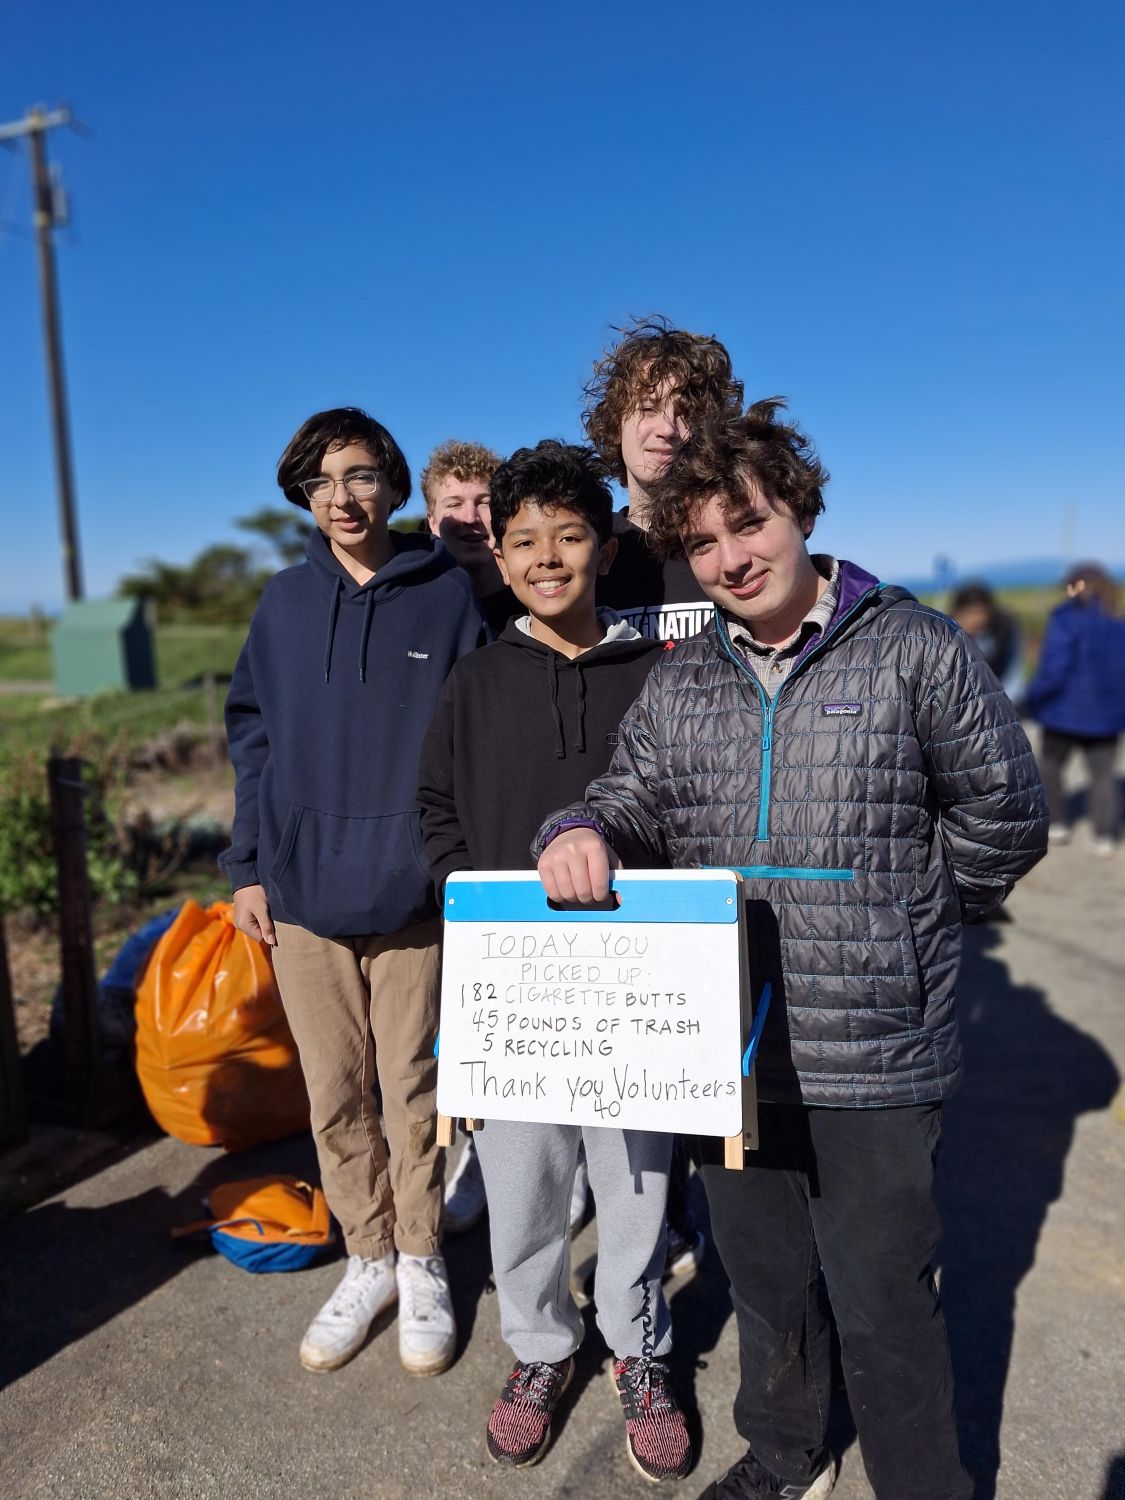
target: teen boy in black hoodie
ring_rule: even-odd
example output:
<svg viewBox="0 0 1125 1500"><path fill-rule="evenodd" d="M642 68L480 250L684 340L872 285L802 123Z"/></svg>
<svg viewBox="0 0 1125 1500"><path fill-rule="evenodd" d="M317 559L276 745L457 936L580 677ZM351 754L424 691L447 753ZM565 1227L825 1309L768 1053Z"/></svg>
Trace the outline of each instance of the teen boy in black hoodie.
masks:
<svg viewBox="0 0 1125 1500"><path fill-rule="evenodd" d="M483 628L468 579L443 548L432 552L424 538L390 533L387 519L411 494L410 469L389 431L361 410L346 408L317 414L304 423L279 461L278 481L288 500L311 510L316 524L305 563L282 571L266 585L234 674L226 707L229 749L237 775L233 844L220 860L232 883L236 925L272 947L275 971L304 1072L324 1190L350 1256L343 1281L310 1325L299 1358L309 1370L334 1370L359 1351L375 1318L398 1298L400 1359L411 1374L437 1374L453 1358L454 1322L439 1244L443 1154L436 1145L434 1041L438 1009L439 927L430 879L418 856L417 768L419 745L450 667L479 643ZM377 1073L391 1155L388 1163L371 1086Z"/></svg>
<svg viewBox="0 0 1125 1500"><path fill-rule="evenodd" d="M510 622L497 642L456 665L447 682L422 750L420 791L424 850L439 888L456 869L529 869L529 840L565 786L582 795L588 780L608 767L621 717L633 702L662 647L595 605L595 586L615 554L610 493L590 452L549 440L515 453L491 479L491 518L499 567L528 614ZM680 1478L690 1465L690 1442L662 1358L671 1346L670 1321L660 1286L665 1257L664 1218L671 1136L661 1134L491 1120L476 1140L490 1207L492 1254L505 1337L517 1361L488 1421L487 1442L492 1458L511 1467L534 1463L547 1448L552 1413L571 1375L584 1324L568 1288L568 1208L580 1140L584 1143L599 1215L600 1251L596 1285L599 1325L615 1355L614 1376L625 1414L628 1451L635 1466L651 1480Z"/></svg>

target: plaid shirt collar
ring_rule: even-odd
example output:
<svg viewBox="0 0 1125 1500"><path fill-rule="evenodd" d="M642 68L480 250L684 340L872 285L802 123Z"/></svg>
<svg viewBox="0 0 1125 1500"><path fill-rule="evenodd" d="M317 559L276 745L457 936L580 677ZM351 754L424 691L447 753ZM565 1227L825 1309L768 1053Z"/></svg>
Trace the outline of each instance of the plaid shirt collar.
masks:
<svg viewBox="0 0 1125 1500"><path fill-rule="evenodd" d="M765 645L755 640L744 623L725 610L724 614L732 644L750 658L757 670L756 658L764 664L773 663L799 655L813 634L822 634L830 622L839 602L840 584L840 568L838 560L826 554L812 554L811 560L818 573L827 580L827 586L807 614L796 632L786 641L777 645Z"/></svg>

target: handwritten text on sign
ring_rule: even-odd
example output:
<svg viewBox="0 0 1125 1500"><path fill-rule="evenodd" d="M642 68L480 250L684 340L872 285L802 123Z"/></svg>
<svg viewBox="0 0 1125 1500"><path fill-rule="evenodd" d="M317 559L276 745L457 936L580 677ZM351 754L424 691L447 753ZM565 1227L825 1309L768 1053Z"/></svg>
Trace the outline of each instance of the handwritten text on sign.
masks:
<svg viewBox="0 0 1125 1500"><path fill-rule="evenodd" d="M438 1109L444 1114L724 1135L741 1131L742 1115L739 903L736 877L719 871L619 873L614 882L622 904L616 912L552 912L535 875L478 873L451 877L446 892Z"/></svg>

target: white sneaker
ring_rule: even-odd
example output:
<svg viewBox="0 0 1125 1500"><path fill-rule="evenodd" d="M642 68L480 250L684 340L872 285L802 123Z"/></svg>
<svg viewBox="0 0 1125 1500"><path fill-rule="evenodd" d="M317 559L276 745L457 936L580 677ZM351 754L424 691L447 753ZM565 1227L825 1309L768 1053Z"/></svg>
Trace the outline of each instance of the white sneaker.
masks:
<svg viewBox="0 0 1125 1500"><path fill-rule="evenodd" d="M357 1255L350 1256L344 1276L335 1291L316 1316L305 1335L299 1353L300 1362L307 1369L320 1372L335 1370L350 1360L361 1348L376 1317L398 1298L393 1255L389 1254L379 1259L366 1259Z"/></svg>
<svg viewBox="0 0 1125 1500"><path fill-rule="evenodd" d="M577 1163L569 1208L569 1233L572 1238L578 1234L582 1227L586 1209L588 1189L588 1172L585 1156L580 1156Z"/></svg>
<svg viewBox="0 0 1125 1500"><path fill-rule="evenodd" d="M440 1373L450 1365L454 1353L456 1332L444 1259L439 1253L419 1258L401 1254L396 1265L399 1300L399 1346L401 1363L408 1373L416 1375L432 1375Z"/></svg>
<svg viewBox="0 0 1125 1500"><path fill-rule="evenodd" d="M1116 842L1113 838L1106 836L1094 836L1091 841L1090 850L1096 857L1110 859L1116 854Z"/></svg>
<svg viewBox="0 0 1125 1500"><path fill-rule="evenodd" d="M454 1234L465 1233L475 1226L486 1211L487 1203L482 1171L473 1139L470 1134L454 1172L445 1189L443 1227L446 1232Z"/></svg>
<svg viewBox="0 0 1125 1500"><path fill-rule="evenodd" d="M1059 847L1070 844L1072 837L1072 831L1066 824L1053 823L1048 826L1048 842L1050 846Z"/></svg>

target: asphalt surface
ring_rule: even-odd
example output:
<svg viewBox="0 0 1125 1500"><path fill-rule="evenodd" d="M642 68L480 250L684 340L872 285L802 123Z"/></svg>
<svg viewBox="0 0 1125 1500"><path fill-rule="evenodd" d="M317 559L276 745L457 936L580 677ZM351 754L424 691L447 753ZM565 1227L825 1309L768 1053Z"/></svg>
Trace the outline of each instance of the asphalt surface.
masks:
<svg viewBox="0 0 1125 1500"><path fill-rule="evenodd" d="M488 1461L483 1426L511 1362L501 1342L484 1226L447 1247L460 1327L460 1353L452 1369L437 1380L410 1379L399 1367L394 1324L382 1329L350 1365L331 1375L310 1375L296 1361L301 1333L342 1272L339 1260L288 1276L249 1276L212 1253L170 1241L170 1226L195 1216L209 1184L272 1169L315 1171L309 1142L300 1139L232 1158L162 1138L33 1209L0 1222L0 1493L1 1497L287 1497L580 1497L585 1500L653 1493L628 1464L607 1354L592 1322L545 1461L516 1476L499 1471ZM938 1180L945 1224L941 1276L955 1362L963 1451L982 1497L1021 1500L1125 1500L1125 935L1125 850L1111 862L1091 859L1080 836L1073 846L1052 852L1008 903L1012 920L968 931L960 1002L969 1077L947 1112ZM696 1280L670 1290L677 1341L673 1367L698 1441L697 1469L668 1492L692 1498L743 1451L729 1414L737 1379L737 1343L720 1264L711 1250ZM833 1409L832 1438L842 1461L838 1500L870 1497L845 1400ZM575 1244L577 1260L594 1253L597 1225L590 1224Z"/></svg>

